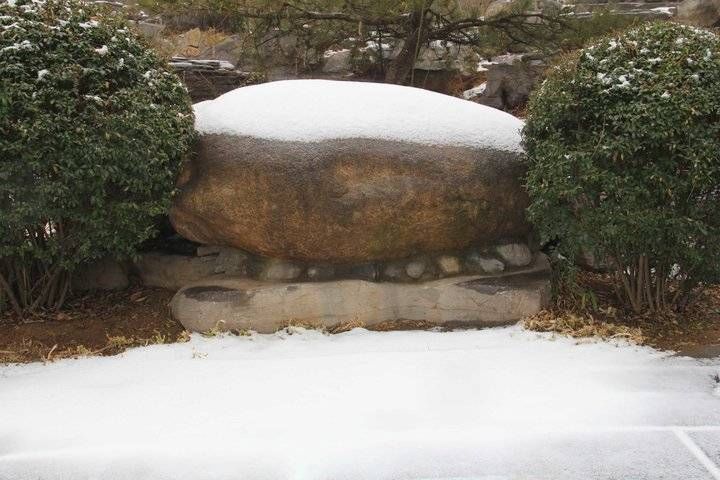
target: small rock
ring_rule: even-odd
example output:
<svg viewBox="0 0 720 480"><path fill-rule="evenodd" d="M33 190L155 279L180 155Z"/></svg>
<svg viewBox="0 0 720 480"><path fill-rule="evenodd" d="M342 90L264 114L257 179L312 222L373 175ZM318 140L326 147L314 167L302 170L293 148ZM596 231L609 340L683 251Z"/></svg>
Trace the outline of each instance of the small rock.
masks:
<svg viewBox="0 0 720 480"><path fill-rule="evenodd" d="M295 264L281 260L271 260L266 265L260 275L260 280L271 281L289 281L297 279L302 272L302 268Z"/></svg>
<svg viewBox="0 0 720 480"><path fill-rule="evenodd" d="M505 262L511 266L518 267L528 266L532 260L532 254L528 246L524 244L515 243L498 246L495 250Z"/></svg>
<svg viewBox="0 0 720 480"><path fill-rule="evenodd" d="M221 248L216 260L215 273L223 273L233 275L247 274L247 267L250 260L250 256L243 251L231 248Z"/></svg>
<svg viewBox="0 0 720 480"><path fill-rule="evenodd" d="M495 274L503 272L505 269L505 265L500 260L490 257L483 256L476 252L471 252L466 259L468 269L474 272L480 272L490 274Z"/></svg>
<svg viewBox="0 0 720 480"><path fill-rule="evenodd" d="M405 271L409 277L414 279L418 279L422 276L425 271L426 267L426 262L423 260L415 260L408 263L405 268Z"/></svg>
<svg viewBox="0 0 720 480"><path fill-rule="evenodd" d="M334 278L335 274L335 270L333 266L327 265L317 265L308 268L307 273L308 278L313 281L325 281Z"/></svg>
<svg viewBox="0 0 720 480"><path fill-rule="evenodd" d="M505 269L505 265L499 260L492 258L480 258L479 265L484 272L490 274L502 273Z"/></svg>
<svg viewBox="0 0 720 480"><path fill-rule="evenodd" d="M383 276L389 280L396 281L400 281L407 280L406 276L405 267L404 263L400 262L393 262L386 265L383 272Z"/></svg>
<svg viewBox="0 0 720 480"><path fill-rule="evenodd" d="M479 85L464 91L463 92L463 98L467 100L473 100L478 97L482 95L485 91L488 84L484 82Z"/></svg>
<svg viewBox="0 0 720 480"><path fill-rule="evenodd" d="M443 255L437 258L437 265L445 275L453 275L457 274L461 272L461 266L460 261L457 257L449 255Z"/></svg>

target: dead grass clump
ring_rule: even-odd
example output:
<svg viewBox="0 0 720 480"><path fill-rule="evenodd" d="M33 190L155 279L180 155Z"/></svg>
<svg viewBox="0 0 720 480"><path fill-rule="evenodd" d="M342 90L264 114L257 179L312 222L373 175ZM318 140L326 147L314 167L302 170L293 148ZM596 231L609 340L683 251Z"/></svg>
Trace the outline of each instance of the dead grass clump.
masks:
<svg viewBox="0 0 720 480"><path fill-rule="evenodd" d="M19 343L6 346L0 353L0 363L24 363L34 361L50 362L63 359L97 356L117 355L131 348L159 344L180 343L189 341L190 337L189 333L183 330L179 335L170 335L158 331L150 337L144 337L108 336L105 345L98 347L94 345L90 347L84 344L74 345L61 345L57 343L51 345L32 339L26 339Z"/></svg>
<svg viewBox="0 0 720 480"><path fill-rule="evenodd" d="M523 321L524 327L532 331L556 333L574 338L591 337L606 339L624 339L640 345L646 345L661 349L680 351L689 347L720 344L720 286L708 286L701 292L697 294L695 301L682 312L678 312L671 309L651 313L637 314L623 307L618 301L612 287L612 279L606 274L599 273L581 272L578 278L579 288L591 293L595 301L581 301L569 294L560 293L552 307L528 318Z"/></svg>
<svg viewBox="0 0 720 480"><path fill-rule="evenodd" d="M327 332L331 334L344 333L352 330L356 328L366 328L366 326L363 322L356 320L352 320L352 321L341 323L328 328L327 327Z"/></svg>
<svg viewBox="0 0 720 480"><path fill-rule="evenodd" d="M522 324L526 329L539 332L552 332L575 338L594 337L605 339L623 339L639 344L645 344L646 338L641 328L620 324L599 321L588 315L580 315L570 311L553 311L543 310L537 314L525 319Z"/></svg>
<svg viewBox="0 0 720 480"><path fill-rule="evenodd" d="M369 330L382 332L385 331L414 330L428 330L437 327L437 324L430 322L419 320L395 320L393 321L387 321L376 324L368 328Z"/></svg>
<svg viewBox="0 0 720 480"><path fill-rule="evenodd" d="M437 327L438 325L431 322L416 320L399 320L387 321L375 324L369 326L362 322L356 320L351 322L342 323L326 329L327 333L334 334L341 333L349 331L355 328L364 328L372 331L383 332L409 330L429 330Z"/></svg>

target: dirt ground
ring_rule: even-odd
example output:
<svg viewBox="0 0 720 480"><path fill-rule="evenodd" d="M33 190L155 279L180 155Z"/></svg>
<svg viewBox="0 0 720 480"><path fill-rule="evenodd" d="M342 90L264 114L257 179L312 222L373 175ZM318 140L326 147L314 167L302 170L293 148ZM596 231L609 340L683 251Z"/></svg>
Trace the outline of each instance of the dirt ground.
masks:
<svg viewBox="0 0 720 480"><path fill-rule="evenodd" d="M0 315L0 363L43 361L91 355L115 355L131 347L188 340L189 334L171 317L168 305L174 292L167 290L135 287L125 291L92 293L71 300L62 313L43 314L21 320L10 313ZM555 308L541 313L524 321L525 327L531 330L556 333L579 338L587 337L620 338L662 349L697 355L720 355L720 285L709 288L682 317L671 313L651 316L633 316L614 307L610 286L601 275L585 274L581 281L596 292L600 309L591 312L568 308ZM417 329L430 327L421 323L379 325L375 330Z"/></svg>
<svg viewBox="0 0 720 480"><path fill-rule="evenodd" d="M99 292L72 299L62 313L39 315L21 320L9 313L0 317L0 362L16 362L47 361L62 358L90 355L114 355L134 346L161 343L169 343L186 340L188 335L180 324L171 318L168 304L174 293L170 290L139 288L118 292Z"/></svg>

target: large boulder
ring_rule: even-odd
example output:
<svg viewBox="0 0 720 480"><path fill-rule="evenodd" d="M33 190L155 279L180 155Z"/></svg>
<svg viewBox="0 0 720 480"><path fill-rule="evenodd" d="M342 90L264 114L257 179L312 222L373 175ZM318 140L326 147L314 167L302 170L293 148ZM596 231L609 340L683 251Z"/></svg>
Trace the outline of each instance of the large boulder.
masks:
<svg viewBox="0 0 720 480"><path fill-rule="evenodd" d="M525 105L535 87L541 82L547 66L542 57L536 54L525 54L521 55L509 54L494 58L492 62L485 64L487 70L485 82L482 87L466 92L466 98L472 98L473 101L495 108L507 110L512 110Z"/></svg>
<svg viewBox="0 0 720 480"><path fill-rule="evenodd" d="M720 0L685 0L677 6L677 17L679 21L690 24L705 27L716 27L720 22Z"/></svg>
<svg viewBox="0 0 720 480"><path fill-rule="evenodd" d="M334 74L340 73L345 74L351 74L353 67L353 57L351 49L343 49L341 50L324 52L323 60L322 72Z"/></svg>
<svg viewBox="0 0 720 480"><path fill-rule="evenodd" d="M463 249L475 245L493 245L526 238L530 229L523 214L528 201L521 182L524 171L519 133L523 123L509 114L467 101L419 89L381 84L311 80L295 80L245 87L195 106L196 124L201 136L195 158L187 164L179 182L180 191L171 210L171 221L182 236L201 243L239 248L261 255L305 261L352 263L400 258L416 254Z"/></svg>

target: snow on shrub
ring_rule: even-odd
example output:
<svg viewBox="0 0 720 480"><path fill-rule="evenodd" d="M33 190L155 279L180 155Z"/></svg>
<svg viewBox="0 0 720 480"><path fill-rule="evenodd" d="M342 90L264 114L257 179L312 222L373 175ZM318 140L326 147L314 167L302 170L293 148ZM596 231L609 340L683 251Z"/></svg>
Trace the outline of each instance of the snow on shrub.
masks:
<svg viewBox="0 0 720 480"><path fill-rule="evenodd" d="M532 203L528 213L546 239L561 237L561 251L570 259L583 250L615 267L619 295L636 311L658 310L670 306L683 308L696 285L717 280L720 269L720 41L716 35L696 28L669 23L653 23L602 40L566 58L550 75L530 101L528 121L523 133L529 161L528 185Z"/></svg>
<svg viewBox="0 0 720 480"><path fill-rule="evenodd" d="M165 69L164 62L143 44L119 15L77 0L0 0L0 245L0 304L4 299L18 310L60 306L66 295L70 273L80 263L108 254L119 256L132 253L135 246L152 234L153 218L167 209L180 163L193 138L193 116L187 92L177 77Z"/></svg>

